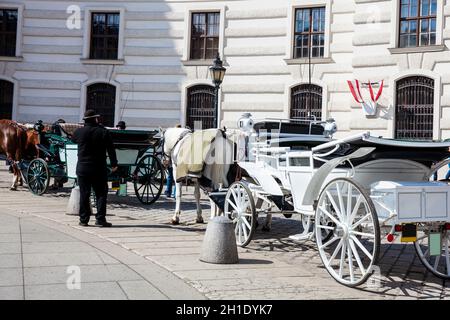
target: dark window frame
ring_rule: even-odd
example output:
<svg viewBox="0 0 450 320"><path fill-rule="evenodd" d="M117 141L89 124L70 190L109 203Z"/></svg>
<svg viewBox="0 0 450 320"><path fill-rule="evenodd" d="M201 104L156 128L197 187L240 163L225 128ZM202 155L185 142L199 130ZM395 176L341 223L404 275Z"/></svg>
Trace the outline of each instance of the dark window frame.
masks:
<svg viewBox="0 0 450 320"><path fill-rule="evenodd" d="M309 58L310 54L312 58L322 58L325 56L326 34L326 6L321 6L307 7L303 7L295 8L294 12L293 47L293 59L300 59ZM309 10L309 29L307 32L297 31L297 19L299 11L304 11ZM319 14L323 10L323 29L321 28L322 22L319 15L319 31L313 31L313 27L314 23L313 21L314 17L313 16L314 10L319 10ZM307 54L303 56L303 50L304 46L297 46L297 36L308 36ZM319 36L319 45L314 46L312 42L313 36ZM314 48L317 48L318 54L319 55L313 56ZM301 48L301 53L299 56L297 53L297 48ZM320 42L320 36L324 37L323 38L323 46Z"/></svg>
<svg viewBox="0 0 450 320"><path fill-rule="evenodd" d="M438 5L436 0L436 11L434 15L428 14L430 15L422 16L421 14L422 8L422 4L423 0L408 0L408 17L402 17L402 8L403 6L402 1L404 0L399 0L399 13L398 40L397 44L399 48L405 48L424 47L436 45L437 37L438 30L431 31L431 24L432 20L435 20L435 26L437 29L437 17ZM401 41L402 35L414 35L414 33L402 33L402 22L406 22L408 23L416 21L416 42L415 46L411 46L407 44L403 47ZM421 30L422 22L426 20L428 21L428 26L426 34L428 35L428 44L422 45L421 42ZM413 1L417 1L417 16L409 16L410 12L411 2ZM431 4L433 0L429 0L429 9L431 14ZM433 44L430 38L434 32L434 42Z"/></svg>
<svg viewBox="0 0 450 320"><path fill-rule="evenodd" d="M19 13L19 9L15 8L0 8L0 9L3 13L0 19L0 56L9 57L16 57L17 51L17 39L18 29ZM11 12L15 12L15 26L14 31L8 30L8 24L11 23L7 20L11 13ZM5 12L10 12L7 16Z"/></svg>
<svg viewBox="0 0 450 320"><path fill-rule="evenodd" d="M187 89L186 117L186 126L190 127L192 130L194 129L195 121L202 121L202 129L217 128L217 124L213 121L218 118L215 115L215 90L213 86L204 84L201 84L192 86Z"/></svg>
<svg viewBox="0 0 450 320"><path fill-rule="evenodd" d="M316 120L322 120L323 114L323 87L319 85L306 83L302 83L291 88L290 93L290 97L291 101L290 106L290 119L300 119L311 118L316 117ZM299 106L296 104L304 102L306 106ZM307 106L310 102L312 106ZM300 96L304 93L304 97ZM308 112L312 112L310 113L308 117Z"/></svg>
<svg viewBox="0 0 450 320"><path fill-rule="evenodd" d="M116 106L117 100L116 102L117 91L118 89L115 85L104 82L96 82L92 83L86 87L86 109L93 109L97 111L102 117L104 125L110 127L115 127ZM103 95L100 97L101 101L96 100L96 97L91 97L93 93ZM105 103L109 101L109 106ZM112 94L108 97L107 94Z"/></svg>
<svg viewBox="0 0 450 320"><path fill-rule="evenodd" d="M424 140L428 141L433 140L434 126L435 84L435 80L426 76L420 75L405 77L396 81L395 106L395 120L394 135L395 139Z"/></svg>
<svg viewBox="0 0 450 320"><path fill-rule="evenodd" d="M89 59L98 60L118 60L119 58L120 27L120 22L121 12L119 11L102 12L98 11L92 11L91 14L90 42ZM105 33L95 33L94 16L104 15L104 25ZM118 22L116 28L118 32L111 32L111 29L115 27L115 24L111 25L108 25L108 16L118 16ZM104 45L101 47L95 47L96 40L101 41ZM116 45L111 46L109 42L110 42L111 38Z"/></svg>
<svg viewBox="0 0 450 320"><path fill-rule="evenodd" d="M209 57L207 55L207 49L208 39L212 39L217 41L217 52L219 52L220 40L220 23L221 11L212 11L208 12L191 12L190 37L190 45L189 60L205 60L212 59L217 55L215 54ZM194 35L194 30L195 26L194 21L194 15L205 15L205 33L198 36ZM209 19L209 15L214 15L218 17L217 31L218 29L217 35L208 35ZM194 42L198 40L203 42L203 48L202 53L200 57L194 56Z"/></svg>
<svg viewBox="0 0 450 320"><path fill-rule="evenodd" d="M15 83L7 80L1 79L0 80L0 119L7 119L12 120L13 115L14 111L14 95ZM9 108L9 110L5 110L2 108Z"/></svg>

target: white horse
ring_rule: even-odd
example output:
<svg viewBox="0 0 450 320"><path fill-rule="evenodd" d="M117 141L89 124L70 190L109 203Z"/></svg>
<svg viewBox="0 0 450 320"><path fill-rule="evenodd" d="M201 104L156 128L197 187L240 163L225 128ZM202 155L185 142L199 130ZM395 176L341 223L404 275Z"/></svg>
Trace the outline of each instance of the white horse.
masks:
<svg viewBox="0 0 450 320"><path fill-rule="evenodd" d="M201 130L195 134L198 135L207 137L201 142L196 144L193 134L190 130L182 128L168 128L164 134L164 152L166 156L170 158L173 170L173 175L176 185L176 206L174 215L172 219L172 224L179 224L181 212L182 180L188 179L194 182L195 189L194 193L197 207L197 223L203 223L202 210L200 202L200 180L202 177L206 178L211 182L210 189L217 190L222 187L228 187L229 182L227 177L230 167L233 162L234 143L226 137L226 133L218 129ZM218 215L217 209L213 201L210 199L211 209L211 216ZM189 172L189 167L193 164L200 171L193 174ZM214 137L211 141L206 138Z"/></svg>

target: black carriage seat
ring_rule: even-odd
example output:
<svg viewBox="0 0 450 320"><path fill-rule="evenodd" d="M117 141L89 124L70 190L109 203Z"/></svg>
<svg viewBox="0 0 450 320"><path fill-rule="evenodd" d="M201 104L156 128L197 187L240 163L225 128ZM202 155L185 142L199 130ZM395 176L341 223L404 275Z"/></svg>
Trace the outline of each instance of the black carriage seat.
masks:
<svg viewBox="0 0 450 320"><path fill-rule="evenodd" d="M287 134L296 134L317 135L324 136L324 128L322 125L305 120L306 121L300 121L293 120L288 122L286 121L267 121L259 122L254 125L254 129L258 135L263 131L269 133L273 132L280 135Z"/></svg>
<svg viewBox="0 0 450 320"><path fill-rule="evenodd" d="M136 130L125 130L109 129L113 142L115 149L124 149L139 150L139 158L149 149L156 150L161 140L161 139L157 137L160 132L156 130L152 131Z"/></svg>

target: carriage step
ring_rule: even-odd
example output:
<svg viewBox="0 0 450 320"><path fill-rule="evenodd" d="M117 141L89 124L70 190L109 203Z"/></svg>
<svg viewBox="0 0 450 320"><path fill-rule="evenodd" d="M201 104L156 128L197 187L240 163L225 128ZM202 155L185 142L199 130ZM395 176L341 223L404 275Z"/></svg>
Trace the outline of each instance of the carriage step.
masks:
<svg viewBox="0 0 450 320"><path fill-rule="evenodd" d="M294 241L303 241L312 239L313 234L310 232L306 233L303 233L289 236L289 240L290 239Z"/></svg>

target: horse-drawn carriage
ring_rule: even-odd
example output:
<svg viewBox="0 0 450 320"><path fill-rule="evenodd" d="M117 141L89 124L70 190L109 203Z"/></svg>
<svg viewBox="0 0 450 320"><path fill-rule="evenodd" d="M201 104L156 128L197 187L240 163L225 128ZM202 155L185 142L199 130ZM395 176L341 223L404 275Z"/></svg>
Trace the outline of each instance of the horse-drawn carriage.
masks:
<svg viewBox="0 0 450 320"><path fill-rule="evenodd" d="M449 142L426 142L391 140L371 136L369 132L335 140L331 136L333 132L331 122L299 121L264 121L254 124L251 119L244 119L239 122L247 138L245 147L246 159L237 162L242 171L242 179L230 185L225 194L224 214L235 222L235 232L238 245L245 246L250 242L255 230L258 215L280 213L287 215L300 214L303 226L303 233L291 237L296 240L315 240L321 259L330 275L339 282L348 286L356 286L364 283L371 274L378 260L382 237L387 236L387 241L393 242L396 234L400 234L401 242L414 242L418 257L429 271L441 278L450 279L449 231L450 227L450 186L445 182L431 181L436 172L450 162Z"/></svg>
<svg viewBox="0 0 450 320"><path fill-rule="evenodd" d="M118 170L113 173L109 167L108 181L123 185L129 182L133 184L136 196L141 203L149 205L157 201L162 192L164 175L163 167L157 153L160 144L159 131L118 130L109 130L116 150L118 161ZM40 135L39 153L39 157L30 161L23 161L20 165L24 180L33 194L40 195L44 194L49 186L50 179L54 178L57 183L63 183L70 179L76 181L77 145L71 141L71 137L75 130L81 126L77 124L55 124L53 128L45 130L43 124L39 123L34 126Z"/></svg>

